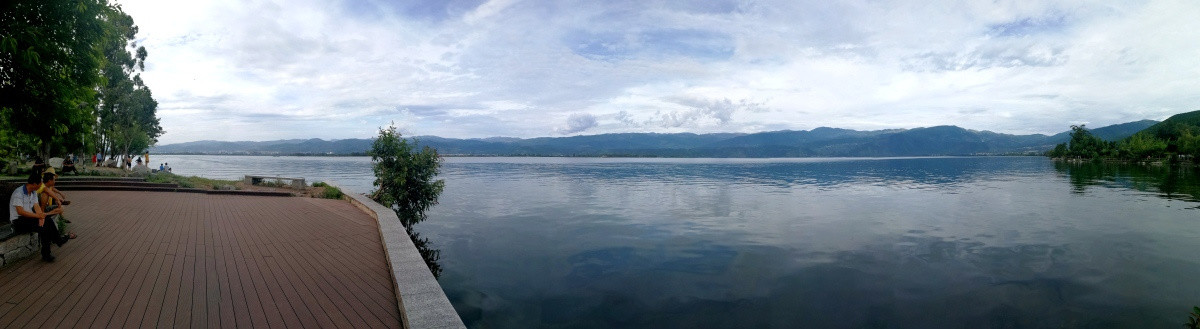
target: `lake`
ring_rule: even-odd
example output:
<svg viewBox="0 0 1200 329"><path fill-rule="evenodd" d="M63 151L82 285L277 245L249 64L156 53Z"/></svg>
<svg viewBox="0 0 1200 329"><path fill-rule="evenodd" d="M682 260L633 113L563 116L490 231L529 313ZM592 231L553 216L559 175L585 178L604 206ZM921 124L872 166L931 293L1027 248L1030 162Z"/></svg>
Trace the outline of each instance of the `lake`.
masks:
<svg viewBox="0 0 1200 329"><path fill-rule="evenodd" d="M441 177L447 182L444 195L416 230L440 251L441 284L467 325L480 328L695 328L699 327L788 328L1000 328L1181 327L1193 305L1200 305L1200 183L1196 171L1111 165L1068 165L1037 157L967 157L963 158L814 159L446 158ZM373 179L367 157L152 156L152 163L169 162L176 173L230 179L253 173L332 180L352 191L367 192Z"/></svg>

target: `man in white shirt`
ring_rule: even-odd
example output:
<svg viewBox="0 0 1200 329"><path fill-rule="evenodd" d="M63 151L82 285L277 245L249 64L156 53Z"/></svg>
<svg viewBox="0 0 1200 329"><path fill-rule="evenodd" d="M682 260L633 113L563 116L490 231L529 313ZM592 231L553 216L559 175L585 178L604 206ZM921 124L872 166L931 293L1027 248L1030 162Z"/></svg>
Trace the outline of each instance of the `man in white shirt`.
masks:
<svg viewBox="0 0 1200 329"><path fill-rule="evenodd" d="M27 183L15 189L10 199L9 212L9 218L13 225L14 230L18 233L27 233L36 232L40 235L42 260L53 263L54 258L50 253L50 244L55 243L61 247L66 240L60 238L55 223L46 221L46 216L53 215L42 211L38 201L38 191L41 186L41 177L40 173L34 173L28 178Z"/></svg>

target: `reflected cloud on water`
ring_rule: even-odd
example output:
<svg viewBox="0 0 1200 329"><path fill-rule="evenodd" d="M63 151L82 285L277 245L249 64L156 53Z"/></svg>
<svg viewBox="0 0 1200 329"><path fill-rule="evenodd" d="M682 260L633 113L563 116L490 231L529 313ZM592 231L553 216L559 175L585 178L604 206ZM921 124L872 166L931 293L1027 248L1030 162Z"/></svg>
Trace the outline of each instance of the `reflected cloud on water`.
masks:
<svg viewBox="0 0 1200 329"><path fill-rule="evenodd" d="M447 195L427 230L445 244L443 286L466 322L473 327L505 328L538 327L591 328L794 327L798 325L835 328L886 327L913 328L978 327L1040 328L1176 326L1200 288L1177 285L1200 274L1200 264L1186 252L1200 247L1197 229L1180 229L1179 213L1146 214L1147 205L1124 199L1073 198L1060 188L1071 184L1046 158L956 158L774 162L551 160L529 163L450 163L447 172ZM1165 239L1169 231L1191 239Z"/></svg>
<svg viewBox="0 0 1200 329"><path fill-rule="evenodd" d="M1044 163L1044 157L1012 158L1008 161L995 161L988 157L969 157L965 158L897 158L751 159L642 159L548 158L541 162L505 161L514 158L481 159L449 159L444 173L450 177L458 174L485 175L498 180L532 177L566 179L581 181L602 181L606 184L639 184L645 182L685 182L698 187L707 187L725 184L737 184L780 187L809 186L828 188L869 185L908 188L940 188L955 187L963 183L994 176L999 172L1008 175L1031 175L1038 171L1028 166L1032 163Z"/></svg>

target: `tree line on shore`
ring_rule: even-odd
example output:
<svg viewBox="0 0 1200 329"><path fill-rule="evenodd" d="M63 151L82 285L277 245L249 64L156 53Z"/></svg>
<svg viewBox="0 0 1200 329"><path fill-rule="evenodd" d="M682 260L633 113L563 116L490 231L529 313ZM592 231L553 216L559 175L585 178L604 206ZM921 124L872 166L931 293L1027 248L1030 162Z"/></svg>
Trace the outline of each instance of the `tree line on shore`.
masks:
<svg viewBox="0 0 1200 329"><path fill-rule="evenodd" d="M1162 122L1158 123L1128 137L1117 141L1107 141L1094 135L1083 125L1071 126L1070 138L1068 142L1059 144L1045 154L1049 157L1067 159L1096 160L1105 159L1127 161L1142 161L1191 162L1200 152L1200 110L1175 115Z"/></svg>
<svg viewBox="0 0 1200 329"><path fill-rule="evenodd" d="M5 165L28 156L46 157L73 154L92 154L121 155L138 154L149 148L163 132L156 114L158 104L140 76L145 67L147 50L136 42L138 27L119 5L106 0L9 0L0 5L0 158Z"/></svg>

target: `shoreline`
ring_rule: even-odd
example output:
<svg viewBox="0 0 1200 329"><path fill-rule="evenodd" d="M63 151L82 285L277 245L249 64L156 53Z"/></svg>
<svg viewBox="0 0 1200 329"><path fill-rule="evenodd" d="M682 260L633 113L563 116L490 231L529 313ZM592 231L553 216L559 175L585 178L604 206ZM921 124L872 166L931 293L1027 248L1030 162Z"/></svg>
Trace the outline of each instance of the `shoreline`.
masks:
<svg viewBox="0 0 1200 329"><path fill-rule="evenodd" d="M698 157L654 156L588 155L474 155L452 154L441 154L440 156L446 158L617 158L640 159L901 159L924 158L960 158L983 157L1044 157L1044 155L1036 154L979 154L957 155L913 155L891 156L823 156L801 157ZM151 156L242 156L265 157L314 157L318 158L325 157L333 158L346 157L371 157L364 154L230 154L226 153L216 154L190 153L158 153Z"/></svg>

